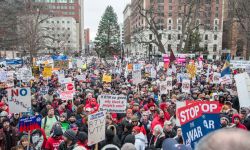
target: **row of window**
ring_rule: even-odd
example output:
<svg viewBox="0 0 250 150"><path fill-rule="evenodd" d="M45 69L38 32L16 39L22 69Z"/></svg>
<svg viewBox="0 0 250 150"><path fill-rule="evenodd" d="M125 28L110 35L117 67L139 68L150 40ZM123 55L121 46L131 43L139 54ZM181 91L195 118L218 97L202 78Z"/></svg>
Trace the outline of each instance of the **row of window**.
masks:
<svg viewBox="0 0 250 150"><path fill-rule="evenodd" d="M75 3L75 0L33 0L34 2L38 2L51 3Z"/></svg>
<svg viewBox="0 0 250 150"><path fill-rule="evenodd" d="M206 4L211 4L211 0L206 0L205 3ZM164 3L164 0L157 0L158 3ZM182 1L184 0L179 0L179 3L181 3L185 1L188 1L186 0ZM202 1L200 0L196 0L196 3L200 3ZM221 3L219 1L221 0L216 0L216 4L217 4ZM172 0L168 0L168 3L172 3ZM150 0L151 4L152 3L156 0ZM189 0L190 2L189 3L192 1L190 0Z"/></svg>
<svg viewBox="0 0 250 150"><path fill-rule="evenodd" d="M61 30L65 30L65 28L63 26L62 28L58 27L56 28L52 27L51 30L53 30L53 31L57 29L58 30L63 29ZM69 26L67 29L68 30L70 30ZM46 28L49 30L51 28Z"/></svg>
<svg viewBox="0 0 250 150"><path fill-rule="evenodd" d="M47 20L46 22L47 24L52 23L52 24L56 23L59 24L60 22L64 24L65 23L70 24L71 22L70 21L66 21L62 20L63 21L51 21Z"/></svg>
<svg viewBox="0 0 250 150"><path fill-rule="evenodd" d="M51 9L70 9L74 10L75 8L75 6L59 5L58 6L54 5L48 5L48 8Z"/></svg>
<svg viewBox="0 0 250 150"><path fill-rule="evenodd" d="M214 44L213 47L213 52L217 52L217 48L218 50L217 46L218 48L217 44ZM208 44L205 44L204 46L204 50L207 51L208 49ZM170 44L168 44L168 50L169 52L172 48L172 45ZM180 47L179 44L177 44L177 48L179 51Z"/></svg>
<svg viewBox="0 0 250 150"><path fill-rule="evenodd" d="M170 34L168 34L168 40L172 40L172 35ZM181 38L181 34L178 34L177 36L177 40L180 40ZM149 34L149 40L152 40L153 37L152 34ZM208 40L208 36L206 33L204 40L207 41ZM216 36L215 34L213 39L216 41L218 38L217 34Z"/></svg>

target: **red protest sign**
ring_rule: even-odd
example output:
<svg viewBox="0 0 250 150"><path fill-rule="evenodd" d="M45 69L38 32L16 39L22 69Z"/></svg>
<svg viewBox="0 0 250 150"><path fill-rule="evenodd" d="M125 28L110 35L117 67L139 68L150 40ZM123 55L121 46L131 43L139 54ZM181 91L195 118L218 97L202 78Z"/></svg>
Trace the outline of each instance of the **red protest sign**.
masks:
<svg viewBox="0 0 250 150"><path fill-rule="evenodd" d="M202 116L202 112L201 107L200 105L197 105L197 103L193 103L195 104L192 104L182 107L177 110L177 116L180 121L181 126L182 125L185 124Z"/></svg>
<svg viewBox="0 0 250 150"><path fill-rule="evenodd" d="M217 101L200 101L198 102L201 107L202 113L211 114L218 114L220 113L219 102Z"/></svg>

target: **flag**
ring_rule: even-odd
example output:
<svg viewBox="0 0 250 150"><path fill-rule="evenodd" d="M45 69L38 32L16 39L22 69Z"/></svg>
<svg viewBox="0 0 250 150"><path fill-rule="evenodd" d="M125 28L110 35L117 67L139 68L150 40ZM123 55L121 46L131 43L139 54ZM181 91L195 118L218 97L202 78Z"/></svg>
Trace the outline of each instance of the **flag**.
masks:
<svg viewBox="0 0 250 150"><path fill-rule="evenodd" d="M170 57L169 59L171 64L173 62L177 59L176 58L171 48Z"/></svg>
<svg viewBox="0 0 250 150"><path fill-rule="evenodd" d="M221 73L221 77L225 76L226 75L231 73L230 68L230 54L228 54L223 67Z"/></svg>

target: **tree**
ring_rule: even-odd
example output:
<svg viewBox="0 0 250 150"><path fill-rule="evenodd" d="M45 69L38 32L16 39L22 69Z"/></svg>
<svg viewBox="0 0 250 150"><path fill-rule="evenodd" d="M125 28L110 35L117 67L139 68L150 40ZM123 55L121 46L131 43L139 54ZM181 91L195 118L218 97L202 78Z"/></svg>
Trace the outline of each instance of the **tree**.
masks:
<svg viewBox="0 0 250 150"><path fill-rule="evenodd" d="M108 6L105 11L105 12L102 17L100 23L99 22L98 32L95 39L94 43L95 45L95 49L99 57L104 58L111 55L118 54L121 48L120 41L120 31L119 26L117 22L117 16L112 7L113 6Z"/></svg>

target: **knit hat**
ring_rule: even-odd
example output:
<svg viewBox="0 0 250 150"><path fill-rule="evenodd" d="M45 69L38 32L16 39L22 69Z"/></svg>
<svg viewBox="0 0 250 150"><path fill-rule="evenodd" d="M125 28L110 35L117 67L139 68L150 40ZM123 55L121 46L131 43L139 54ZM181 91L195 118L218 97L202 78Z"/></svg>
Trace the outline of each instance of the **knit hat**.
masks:
<svg viewBox="0 0 250 150"><path fill-rule="evenodd" d="M54 125L53 136L62 136L63 134L62 128L61 127L56 125L55 127Z"/></svg>
<svg viewBox="0 0 250 150"><path fill-rule="evenodd" d="M66 131L65 132L63 135L65 137L70 140L72 140L72 141L76 139L76 133L71 129L70 129Z"/></svg>
<svg viewBox="0 0 250 150"><path fill-rule="evenodd" d="M77 136L77 138L80 142L84 143L88 138L88 135L84 132L79 132Z"/></svg>
<svg viewBox="0 0 250 150"><path fill-rule="evenodd" d="M162 146L163 150L190 150L192 149L182 144L178 144L176 140L172 138L168 138L164 140Z"/></svg>
<svg viewBox="0 0 250 150"><path fill-rule="evenodd" d="M129 143L125 143L122 147L121 150L136 150L136 148L133 144Z"/></svg>
<svg viewBox="0 0 250 150"><path fill-rule="evenodd" d="M131 119L131 121L138 121L139 120L137 116L135 114Z"/></svg>
<svg viewBox="0 0 250 150"><path fill-rule="evenodd" d="M106 139L109 140L113 139L114 137L114 133L111 129L107 129L106 132Z"/></svg>
<svg viewBox="0 0 250 150"><path fill-rule="evenodd" d="M141 130L142 129L138 126L136 126L132 129L136 131L136 132L140 132Z"/></svg>
<svg viewBox="0 0 250 150"><path fill-rule="evenodd" d="M10 122L10 119L6 117L6 118L3 119L2 123L7 122L11 123Z"/></svg>
<svg viewBox="0 0 250 150"><path fill-rule="evenodd" d="M130 134L126 136L124 140L124 143L128 143L135 144L135 136L131 134Z"/></svg>

